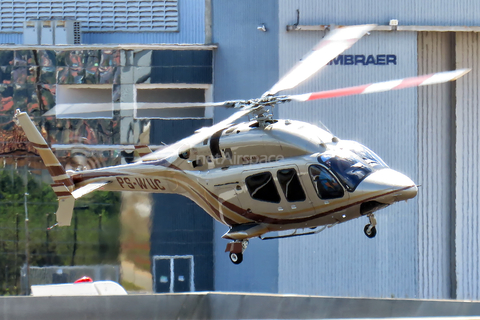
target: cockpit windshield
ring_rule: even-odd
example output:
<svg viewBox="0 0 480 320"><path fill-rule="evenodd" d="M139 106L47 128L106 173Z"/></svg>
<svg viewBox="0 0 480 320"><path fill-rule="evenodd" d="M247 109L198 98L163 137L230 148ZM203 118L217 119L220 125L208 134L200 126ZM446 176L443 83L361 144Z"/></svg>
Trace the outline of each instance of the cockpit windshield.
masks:
<svg viewBox="0 0 480 320"><path fill-rule="evenodd" d="M329 152L321 154L318 158L319 163L323 164L333 172L349 192L354 191L361 181L373 171L370 167L367 162L363 161L359 156L352 152L344 151L339 150L334 153Z"/></svg>
<svg viewBox="0 0 480 320"><path fill-rule="evenodd" d="M379 156L369 149L358 142L345 140L341 140L338 144L338 147L343 150L348 150L354 153L358 156L371 167L375 169L388 168L386 164Z"/></svg>

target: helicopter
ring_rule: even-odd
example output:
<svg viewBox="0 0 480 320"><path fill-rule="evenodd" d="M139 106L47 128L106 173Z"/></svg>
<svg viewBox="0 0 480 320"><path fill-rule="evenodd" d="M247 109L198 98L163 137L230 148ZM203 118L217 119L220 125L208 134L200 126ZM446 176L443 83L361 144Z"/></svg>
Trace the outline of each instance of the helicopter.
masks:
<svg viewBox="0 0 480 320"><path fill-rule="evenodd" d="M467 73L470 69L455 70L340 89L293 95L278 95L282 91L293 88L313 75L375 27L375 25L335 27L299 62L259 98L208 103L189 103L181 107L207 106L232 108L237 111L226 119L212 126L199 129L191 136L153 152L148 146L134 146L140 158L131 163L89 170L77 171L65 170L27 113L17 110L14 117L38 152L53 179L52 187L59 201L56 226L70 226L75 200L95 190L181 194L195 202L212 217L230 228L222 237L230 241L225 250L234 264L240 264L250 238L275 239L316 234L335 225L364 216L369 219L363 231L370 239L377 235L375 212L397 202L409 200L417 195L418 187L409 177L392 169L373 151L355 141L342 140L326 130L311 124L293 120L275 119L271 110L275 105L292 101L305 101L379 92L440 83L455 80ZM252 119L245 122L237 122L246 115Z"/></svg>

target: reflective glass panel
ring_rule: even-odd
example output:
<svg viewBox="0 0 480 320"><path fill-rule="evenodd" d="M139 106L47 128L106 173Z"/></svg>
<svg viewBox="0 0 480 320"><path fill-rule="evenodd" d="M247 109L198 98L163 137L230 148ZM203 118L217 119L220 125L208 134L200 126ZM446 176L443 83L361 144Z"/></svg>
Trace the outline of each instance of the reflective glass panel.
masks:
<svg viewBox="0 0 480 320"><path fill-rule="evenodd" d="M323 167L319 165L313 165L309 167L309 173L313 184L318 196L322 199L331 199L340 198L344 196L344 190L331 173Z"/></svg>
<svg viewBox="0 0 480 320"><path fill-rule="evenodd" d="M280 202L280 198L271 173L269 172L265 172L253 175L246 178L246 185L251 197L256 200L268 202L278 203Z"/></svg>
<svg viewBox="0 0 480 320"><path fill-rule="evenodd" d="M306 197L303 189L299 180L296 170L293 167L288 169L284 169L277 171L277 178L280 185L287 201L292 202L305 201Z"/></svg>
<svg viewBox="0 0 480 320"><path fill-rule="evenodd" d="M333 172L339 179L348 191L353 192L361 181L372 172L372 169L367 166L359 157L351 152L340 151L335 154L331 153L323 153L318 157L318 161L323 164Z"/></svg>

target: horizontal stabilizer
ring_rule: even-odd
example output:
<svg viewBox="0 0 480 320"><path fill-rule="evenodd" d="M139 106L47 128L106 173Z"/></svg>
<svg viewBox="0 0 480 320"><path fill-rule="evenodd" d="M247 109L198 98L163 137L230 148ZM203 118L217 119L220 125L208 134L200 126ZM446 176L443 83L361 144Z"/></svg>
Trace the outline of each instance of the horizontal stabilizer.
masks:
<svg viewBox="0 0 480 320"><path fill-rule="evenodd" d="M71 195L68 196L58 197L59 202L59 206L57 211L56 214L57 225L60 226L70 226L75 202L75 198Z"/></svg>
<svg viewBox="0 0 480 320"><path fill-rule="evenodd" d="M91 192L96 190L109 183L111 182L109 181L99 181L101 182L96 182L90 183L72 192L72 196L76 199L77 199Z"/></svg>

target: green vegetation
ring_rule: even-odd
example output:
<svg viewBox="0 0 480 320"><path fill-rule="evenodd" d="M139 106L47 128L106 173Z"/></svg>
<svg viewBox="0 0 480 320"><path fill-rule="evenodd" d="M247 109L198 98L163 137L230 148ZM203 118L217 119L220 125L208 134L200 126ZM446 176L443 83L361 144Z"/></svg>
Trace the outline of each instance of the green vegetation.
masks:
<svg viewBox="0 0 480 320"><path fill-rule="evenodd" d="M47 232L47 228L55 223L55 213L58 205L55 195L49 184L40 181L40 177L29 173L23 167L16 170L12 168L2 168L0 172L0 295L13 294L19 294L20 274L20 267L26 263L25 254L25 220L24 195L27 191L28 217L30 266L67 265L118 264L120 225L120 220L118 216L120 211L120 194L109 192L94 192L77 201L71 227L57 227Z"/></svg>
<svg viewBox="0 0 480 320"><path fill-rule="evenodd" d="M133 292L144 291L145 289L134 284L125 280L122 280L121 283L122 287L128 292Z"/></svg>

